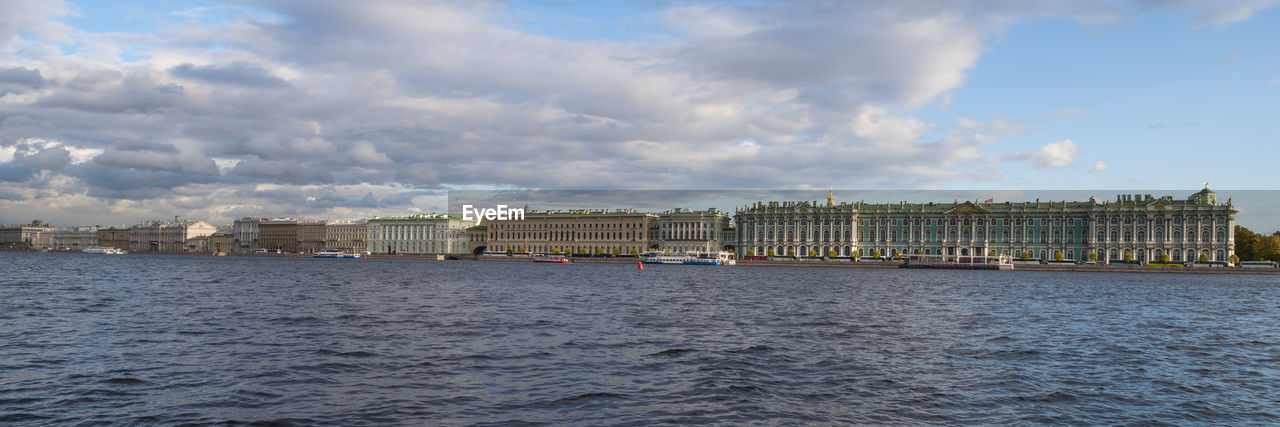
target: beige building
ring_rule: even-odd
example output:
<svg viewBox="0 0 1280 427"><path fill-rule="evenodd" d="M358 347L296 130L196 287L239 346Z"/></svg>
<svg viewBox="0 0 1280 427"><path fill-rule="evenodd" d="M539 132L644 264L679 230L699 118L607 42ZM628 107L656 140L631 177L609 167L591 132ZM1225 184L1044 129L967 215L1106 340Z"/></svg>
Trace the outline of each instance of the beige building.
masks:
<svg viewBox="0 0 1280 427"><path fill-rule="evenodd" d="M277 219L265 220L257 223L259 247L266 250L276 252L293 253L298 252L298 220L281 218Z"/></svg>
<svg viewBox="0 0 1280 427"><path fill-rule="evenodd" d="M209 250L212 252L221 252L223 253L230 252L235 248L234 237L234 233L230 231L221 230L209 236Z"/></svg>
<svg viewBox="0 0 1280 427"><path fill-rule="evenodd" d="M131 228L129 235L130 244L129 251L134 253L151 252L184 252L188 249L187 242L192 238L210 235L217 231L217 227L204 220L195 221L176 219L172 221L152 221L141 223Z"/></svg>
<svg viewBox="0 0 1280 427"><path fill-rule="evenodd" d="M340 250L350 253L359 253L367 251L368 231L367 223L364 221L353 221L351 222L330 222L325 225L325 248Z"/></svg>
<svg viewBox="0 0 1280 427"><path fill-rule="evenodd" d="M25 249L36 247L41 233L54 230L53 228L45 224L42 221L36 220L29 224L0 227L0 247L11 249Z"/></svg>
<svg viewBox="0 0 1280 427"><path fill-rule="evenodd" d="M523 220L488 221L485 231L485 245L476 247L474 253L489 252L535 253L539 252L587 255L637 255L656 248L656 244L651 244L651 229L656 229L659 218L657 214L618 209L613 211L603 210L583 210L527 212Z"/></svg>
<svg viewBox="0 0 1280 427"><path fill-rule="evenodd" d="M711 208L704 211L693 211L689 209L675 209L659 214L656 243L658 251L673 253L700 252L716 252L733 248L734 238L731 217L727 214Z"/></svg>
<svg viewBox="0 0 1280 427"><path fill-rule="evenodd" d="M326 248L326 224L322 221L300 221L297 226L298 238L298 252L311 254Z"/></svg>
<svg viewBox="0 0 1280 427"><path fill-rule="evenodd" d="M123 228L112 227L104 229L97 229L97 245L106 248L114 248L126 251L130 250L130 228Z"/></svg>

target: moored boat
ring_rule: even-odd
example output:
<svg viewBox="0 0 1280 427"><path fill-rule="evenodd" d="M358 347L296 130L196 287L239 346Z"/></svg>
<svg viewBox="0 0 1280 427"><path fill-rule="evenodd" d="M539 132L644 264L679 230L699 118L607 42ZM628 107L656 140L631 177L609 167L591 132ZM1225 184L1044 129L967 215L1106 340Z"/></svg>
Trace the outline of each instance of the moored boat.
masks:
<svg viewBox="0 0 1280 427"><path fill-rule="evenodd" d="M361 258L360 254L354 253L349 253L336 249L324 249L313 254L313 258L336 258L357 259Z"/></svg>
<svg viewBox="0 0 1280 427"><path fill-rule="evenodd" d="M104 247L92 246L83 250L82 253L93 254L121 254L125 253L121 249L112 247Z"/></svg>
<svg viewBox="0 0 1280 427"><path fill-rule="evenodd" d="M898 266L902 268L931 269L957 269L980 270L1013 270L1014 266L1010 257L1006 256L959 256L933 255L910 255L903 259L903 263Z"/></svg>
<svg viewBox="0 0 1280 427"><path fill-rule="evenodd" d="M549 255L540 253L535 255L534 253L533 262L538 263L551 263L566 264L571 261L566 257L558 255Z"/></svg>
<svg viewBox="0 0 1280 427"><path fill-rule="evenodd" d="M650 252L647 258L643 259L643 263L654 264L670 264L693 265L737 265L732 253L726 252L709 252L697 253L667 254L656 252Z"/></svg>

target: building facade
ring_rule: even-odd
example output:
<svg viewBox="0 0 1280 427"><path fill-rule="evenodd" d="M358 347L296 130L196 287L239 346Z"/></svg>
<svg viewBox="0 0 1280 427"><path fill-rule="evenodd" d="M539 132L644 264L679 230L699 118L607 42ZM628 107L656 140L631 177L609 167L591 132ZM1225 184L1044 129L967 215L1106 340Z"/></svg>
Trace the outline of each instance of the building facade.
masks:
<svg viewBox="0 0 1280 427"><path fill-rule="evenodd" d="M693 211L689 209L674 209L660 214L657 223L657 235L656 242L658 251L673 253L700 252L714 252L731 249L735 243L731 218L728 214L712 208L704 211Z"/></svg>
<svg viewBox="0 0 1280 427"><path fill-rule="evenodd" d="M231 252L235 248L234 233L224 228L208 236L207 248L208 252L221 253Z"/></svg>
<svg viewBox="0 0 1280 427"><path fill-rule="evenodd" d="M234 252L247 253L251 253L261 248L259 240L259 224L265 218L251 217L244 217L234 221L232 231L234 238Z"/></svg>
<svg viewBox="0 0 1280 427"><path fill-rule="evenodd" d="M378 217L367 220L368 238L368 251L375 254L465 254L468 249L466 228L473 223L462 219L460 214L445 214L432 213L385 217Z"/></svg>
<svg viewBox="0 0 1280 427"><path fill-rule="evenodd" d="M657 214L618 209L613 211L601 210L538 211L526 212L524 220L487 221L485 232L485 246L475 248L476 251L531 253L539 252L588 255L637 255L658 248L651 237L657 228L659 218Z"/></svg>
<svg viewBox="0 0 1280 427"><path fill-rule="evenodd" d="M325 248L341 250L350 253L360 253L368 250L368 229L366 221L356 221L352 222L330 222L325 225Z"/></svg>
<svg viewBox="0 0 1280 427"><path fill-rule="evenodd" d="M0 227L0 246L9 249L26 249L36 247L41 241L40 234L47 232L51 232L53 228L36 219L29 224Z"/></svg>
<svg viewBox="0 0 1280 427"><path fill-rule="evenodd" d="M300 221L298 224L298 252L303 253L313 253L325 249L326 241L326 224L322 221Z"/></svg>
<svg viewBox="0 0 1280 427"><path fill-rule="evenodd" d="M138 224L130 229L129 237L130 241L129 251L134 253L157 252L185 252L187 248L187 241L192 238L210 235L217 231L217 227L204 220L194 221L176 219L172 221L150 221Z"/></svg>
<svg viewBox="0 0 1280 427"><path fill-rule="evenodd" d="M1040 260L1095 260L1106 263L1130 259L1147 264L1167 256L1170 261L1228 261L1234 253L1234 209L1230 202L1219 204L1214 193L1207 188L1179 201L1170 196L1155 198L1150 195L1119 195L1114 203L1091 199L1085 202L925 203L833 203L830 198L824 207L808 202L782 202L756 203L737 212L738 244L742 256L826 255L833 251L839 256L947 255L952 256L997 255Z"/></svg>
<svg viewBox="0 0 1280 427"><path fill-rule="evenodd" d="M292 219L280 218L257 222L259 249L270 251L288 253L295 253L299 251L298 221Z"/></svg>
<svg viewBox="0 0 1280 427"><path fill-rule="evenodd" d="M89 247L98 246L98 231L97 227L82 227L61 228L53 231L53 247L60 250L64 248L73 251L80 251Z"/></svg>
<svg viewBox="0 0 1280 427"><path fill-rule="evenodd" d="M115 248L123 251L127 251L131 249L130 240L130 228L125 228L112 227L104 229L97 229L97 245L106 248Z"/></svg>

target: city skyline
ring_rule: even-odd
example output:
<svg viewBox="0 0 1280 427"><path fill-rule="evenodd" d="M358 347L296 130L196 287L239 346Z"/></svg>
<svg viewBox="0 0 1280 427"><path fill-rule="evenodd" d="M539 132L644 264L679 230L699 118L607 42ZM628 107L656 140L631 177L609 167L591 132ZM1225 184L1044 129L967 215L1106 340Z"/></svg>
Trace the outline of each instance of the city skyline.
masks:
<svg viewBox="0 0 1280 427"><path fill-rule="evenodd" d="M146 2L14 2L0 23L0 223L21 223L39 218L58 225L117 224L179 216L225 222L243 216L342 218L446 210L450 191L537 188L746 190L854 194L860 189L971 194L1027 187L1021 193L1078 191L1107 200L1115 194L1146 193L1185 198L1206 178L1220 194L1238 192L1269 196L1242 205L1241 225L1270 232L1276 225L1265 171L1275 155L1266 124L1280 105L1280 61L1274 41L1280 18L1275 1L1042 3L898 2L785 3L543 2L400 3ZM732 208L686 203L661 207ZM583 207L614 207L604 201Z"/></svg>

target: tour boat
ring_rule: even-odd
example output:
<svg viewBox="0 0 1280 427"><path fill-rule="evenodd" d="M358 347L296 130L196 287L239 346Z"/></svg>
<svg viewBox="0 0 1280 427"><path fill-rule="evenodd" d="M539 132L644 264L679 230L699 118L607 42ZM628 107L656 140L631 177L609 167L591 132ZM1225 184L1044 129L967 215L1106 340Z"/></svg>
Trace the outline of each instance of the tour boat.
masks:
<svg viewBox="0 0 1280 427"><path fill-rule="evenodd" d="M1009 256L958 256L936 255L907 255L898 267L902 268L935 269L959 269L982 270L1011 270L1015 268Z"/></svg>
<svg viewBox="0 0 1280 427"><path fill-rule="evenodd" d="M341 250L333 249L324 249L313 254L313 258L336 258L357 259L361 258L360 254L354 253L347 253Z"/></svg>
<svg viewBox="0 0 1280 427"><path fill-rule="evenodd" d="M533 262L538 263L553 263L566 264L570 262L568 258L558 255L549 255L540 253L534 255Z"/></svg>
<svg viewBox="0 0 1280 427"><path fill-rule="evenodd" d="M93 254L122 254L124 253L121 249L112 247L104 247L92 246L83 250L82 253Z"/></svg>
<svg viewBox="0 0 1280 427"><path fill-rule="evenodd" d="M725 252L703 253L665 254L656 252L651 252L648 257L643 260L644 263L655 264L709 265L737 265L732 253Z"/></svg>

